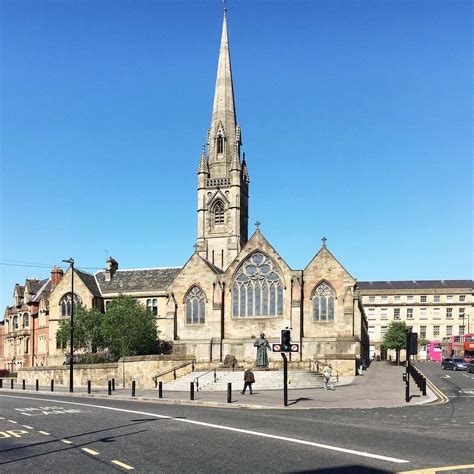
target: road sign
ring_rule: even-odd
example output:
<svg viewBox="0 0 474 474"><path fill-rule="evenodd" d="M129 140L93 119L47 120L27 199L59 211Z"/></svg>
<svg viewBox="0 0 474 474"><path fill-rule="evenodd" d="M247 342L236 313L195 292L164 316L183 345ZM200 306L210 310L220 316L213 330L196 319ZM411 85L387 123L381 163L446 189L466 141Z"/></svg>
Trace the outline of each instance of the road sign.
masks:
<svg viewBox="0 0 474 474"><path fill-rule="evenodd" d="M292 344L283 346L282 344L272 344L272 352L292 352L294 353L299 352L299 344Z"/></svg>
<svg viewBox="0 0 474 474"><path fill-rule="evenodd" d="M280 352L282 351L281 346L280 344L272 344L272 351L275 352Z"/></svg>

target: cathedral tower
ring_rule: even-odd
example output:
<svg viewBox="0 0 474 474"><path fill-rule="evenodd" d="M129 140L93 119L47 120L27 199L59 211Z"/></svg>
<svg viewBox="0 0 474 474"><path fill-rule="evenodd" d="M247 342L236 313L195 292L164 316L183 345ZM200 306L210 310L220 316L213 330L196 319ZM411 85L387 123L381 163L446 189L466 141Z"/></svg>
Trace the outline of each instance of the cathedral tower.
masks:
<svg viewBox="0 0 474 474"><path fill-rule="evenodd" d="M225 270L240 251L248 239L248 187L249 181L245 157L240 158L241 138L241 131L236 119L231 67L227 28L227 15L224 9L224 14L217 72L214 101L210 128L208 132L207 147L203 146L198 168L198 226L196 251L203 257L218 267Z"/></svg>

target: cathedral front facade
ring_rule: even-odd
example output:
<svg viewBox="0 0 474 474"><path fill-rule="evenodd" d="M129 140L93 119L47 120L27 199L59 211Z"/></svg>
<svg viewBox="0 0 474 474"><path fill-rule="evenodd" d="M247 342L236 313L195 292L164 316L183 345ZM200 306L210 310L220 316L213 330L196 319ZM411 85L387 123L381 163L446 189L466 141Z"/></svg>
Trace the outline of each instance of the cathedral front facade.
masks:
<svg viewBox="0 0 474 474"><path fill-rule="evenodd" d="M194 252L183 267L128 270L121 270L116 260L109 258L106 269L93 274L70 268L63 274L54 269L41 294L33 297L41 301L47 313L48 331L48 365L59 364L64 361L64 353L56 344L56 333L60 320L70 317L71 305L80 304L106 311L107 303L121 294L126 294L138 299L155 315L161 338L173 340L174 354L181 356L194 356L197 361L218 366L228 354L235 356L241 365L255 362L255 339L263 332L271 342L279 342L281 329L292 329L292 341L300 344L300 352L291 355L292 365L307 366L308 361L331 361L334 367L346 375L355 374L357 358L367 359L369 347L367 322L356 288L356 281L327 249L325 238L313 258L303 270L293 270L263 235L258 224L250 238L248 226L249 186L249 171L242 147L242 134L236 115L226 17L224 13L213 108L207 142L203 147L197 169L197 236ZM270 366L280 365L282 360L280 353L269 353ZM74 271L74 295L70 292L72 271Z"/></svg>

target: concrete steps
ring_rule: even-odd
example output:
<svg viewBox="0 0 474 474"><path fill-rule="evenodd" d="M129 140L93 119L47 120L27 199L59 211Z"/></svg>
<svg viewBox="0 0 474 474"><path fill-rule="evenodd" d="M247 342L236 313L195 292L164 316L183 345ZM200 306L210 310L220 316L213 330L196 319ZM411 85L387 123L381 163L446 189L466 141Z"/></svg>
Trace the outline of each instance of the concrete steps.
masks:
<svg viewBox="0 0 474 474"><path fill-rule="evenodd" d="M163 385L164 389L168 391L190 391L190 383L195 381L198 376L199 391L227 391L227 383L232 383L233 390L242 388L244 383L243 379L244 375L244 371L238 370L234 372L222 370L216 371L216 382L214 382L214 372L193 372ZM293 389L314 388L323 386L323 382L321 377L318 373L306 370L288 370L288 388ZM256 382L253 386L255 390L274 390L283 388L283 370L273 370L271 371L255 371L254 373Z"/></svg>

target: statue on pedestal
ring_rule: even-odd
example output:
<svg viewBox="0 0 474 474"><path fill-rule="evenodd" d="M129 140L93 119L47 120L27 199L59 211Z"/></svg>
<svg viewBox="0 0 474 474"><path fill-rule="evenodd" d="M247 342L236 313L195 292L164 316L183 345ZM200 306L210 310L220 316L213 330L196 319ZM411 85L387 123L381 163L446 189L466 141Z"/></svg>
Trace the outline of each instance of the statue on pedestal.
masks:
<svg viewBox="0 0 474 474"><path fill-rule="evenodd" d="M254 347L257 347L256 363L256 367L260 368L264 368L268 367L268 362L267 349L271 350L271 346L266 338L264 333L261 333L259 338L257 338L254 344Z"/></svg>

